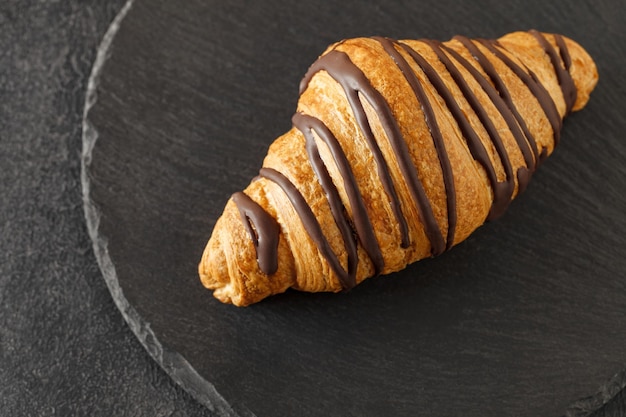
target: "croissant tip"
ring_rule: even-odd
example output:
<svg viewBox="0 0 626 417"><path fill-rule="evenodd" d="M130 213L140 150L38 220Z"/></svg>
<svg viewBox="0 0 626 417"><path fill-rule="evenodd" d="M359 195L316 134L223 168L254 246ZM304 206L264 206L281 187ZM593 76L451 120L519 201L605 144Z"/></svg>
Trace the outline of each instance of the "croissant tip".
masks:
<svg viewBox="0 0 626 417"><path fill-rule="evenodd" d="M223 243L219 239L219 234L215 234L210 240L206 247L201 260L198 266L198 271L201 282L205 288L213 291L214 297L223 303L230 304L240 307L247 306L257 301L245 285L242 280L230 271L228 265L228 256L225 251Z"/></svg>
<svg viewBox="0 0 626 417"><path fill-rule="evenodd" d="M222 246L212 238L209 242L204 251L201 261L198 266L198 272L203 286L210 290L214 290L214 295L221 301L225 303L231 303L230 296L233 292L231 278L227 268L226 256Z"/></svg>
<svg viewBox="0 0 626 417"><path fill-rule="evenodd" d="M201 281L205 288L212 290L214 297L223 303L232 304L239 306L246 305L241 303L240 296L238 296L228 275L223 274L219 275L210 271L205 263L201 262L199 266L199 273ZM229 281L225 283L223 278L225 278Z"/></svg>

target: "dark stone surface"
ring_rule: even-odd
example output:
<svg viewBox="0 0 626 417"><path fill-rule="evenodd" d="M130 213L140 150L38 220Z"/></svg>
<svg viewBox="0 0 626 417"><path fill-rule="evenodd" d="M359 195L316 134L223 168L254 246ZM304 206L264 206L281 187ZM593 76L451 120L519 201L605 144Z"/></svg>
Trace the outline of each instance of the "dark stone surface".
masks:
<svg viewBox="0 0 626 417"><path fill-rule="evenodd" d="M219 414L376 416L383 415L590 415L624 387L624 365L626 289L624 283L626 237L623 127L624 96L617 87L624 62L623 35L615 26L624 18L623 8L582 1L558 7L536 2L472 2L461 6L451 1L422 2L418 4L312 1L300 4L191 1L181 3L137 0L119 27L99 74L85 139L89 220L100 265L121 311L146 348L174 378ZM307 67L328 43L345 37L373 34L417 38L424 36L445 39L456 33L486 37L533 27L565 34L581 42L597 60L602 79L589 106L566 121L561 147L537 174L531 186L503 218L484 227L463 244L438 259L423 261L393 276L369 280L346 295L287 293L243 310L220 304L200 287L195 269L208 235L228 196L255 176L270 141L289 128L298 82ZM601 411L620 410L612 404Z"/></svg>
<svg viewBox="0 0 626 417"><path fill-rule="evenodd" d="M49 1L4 0L0 6L0 415L13 417L30 416L210 416L208 412L173 382L149 356L128 327L111 299L95 259L85 225L80 180L81 128L86 86L98 45L109 24L122 5L123 1Z"/></svg>
<svg viewBox="0 0 626 417"><path fill-rule="evenodd" d="M56 1L4 0L0 8L0 416L213 416L174 384L146 352L126 324L112 300L96 262L84 222L80 177L81 125L87 79L96 56L96 48L123 1L68 0ZM524 261L557 242L553 234L571 239L582 247L561 275L593 267L590 281L612 274L623 278L623 241L617 236L623 232L623 168L615 168L615 162L624 160L624 149L620 142L625 121L616 115L625 108L621 77L624 60L623 5L609 1L584 3L571 21L574 5L568 3L563 21L525 14L523 3L514 3L507 12L493 2L502 20L493 31L510 26L537 26L532 18L545 22L548 30L562 29L573 37L582 30L590 40L584 43L599 61L602 81L592 100L599 102L567 122L561 149L538 175L527 194L501 222L489 226L471 243L458 248L468 268L479 268L475 256L503 256L500 237L508 230L517 237L535 240L535 246L523 248ZM323 19L318 18L301 27L287 27L287 31L312 30L324 39L307 46L308 55L293 63L256 62L248 67L269 66L287 79L270 80L260 75L259 81L282 90L284 103L271 96L249 109L245 102L237 103L238 117L243 113L251 132L265 139L285 129L295 96L294 83L322 46L336 35L324 30ZM602 382L576 380L592 362L584 362L591 354L609 362L624 351L611 343L623 337L624 311L612 311L610 317L601 312L595 327L582 326L565 341L578 342L581 351L588 347L587 340L592 340L593 349L582 353L576 362L563 364L563 373L554 385L595 386L582 396L593 394L620 366L615 362L597 376ZM578 409L600 408L595 417L626 415L624 390L611 401L611 397L625 382L619 376L601 394L579 403ZM417 29L420 36L447 36L456 31L469 34L490 35L480 31L483 21L494 16L486 7L477 16L431 33ZM572 306L566 297L559 305L584 311L596 305L611 307L615 297L610 288L592 292L587 304ZM567 187L570 196L543 197L563 185L557 165L580 166L575 177L582 180ZM384 298L394 298L407 284L379 282L355 295L371 301L382 288ZM522 226L540 216L548 216L555 224L538 235ZM223 20L234 28L245 28L255 16L238 18L235 10ZM591 178L602 178L605 198L598 201L588 198L598 186ZM415 14L422 20L444 14L440 8ZM248 362L252 376L267 368ZM360 34L356 22L345 28L351 34ZM452 385L442 394L454 398L457 387ZM470 289L472 282L444 277ZM545 6L546 16L558 12L558 6ZM285 296L270 308L280 311L280 303L291 303ZM578 147L595 156L587 163ZM282 35L282 30L269 20L268 28ZM243 185L247 179L243 173L232 187ZM254 389L242 378L240 391ZM439 290L441 284L424 285L427 291ZM580 218L579 210L590 210L593 216ZM225 130L229 120L213 120ZM487 291L493 277L478 286ZM473 310L477 321L487 310ZM204 213L196 222L211 222ZM245 342L230 333L229 341ZM265 131L255 130L256 123L263 123ZM273 17L270 11L257 11L263 16ZM262 37L251 40L264 47ZM427 414L446 414L434 408ZM411 16L398 17L407 25ZM279 106L282 117L272 114ZM365 14L356 13L354 23ZM489 372L507 372L499 367ZM571 232L557 232L564 226ZM382 17L388 12L379 6ZM334 336L328 332L326 343Z"/></svg>

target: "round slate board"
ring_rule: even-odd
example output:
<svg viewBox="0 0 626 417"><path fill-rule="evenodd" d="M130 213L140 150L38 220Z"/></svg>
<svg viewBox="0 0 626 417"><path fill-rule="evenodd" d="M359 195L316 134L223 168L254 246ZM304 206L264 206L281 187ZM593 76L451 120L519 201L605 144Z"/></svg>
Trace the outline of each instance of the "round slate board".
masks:
<svg viewBox="0 0 626 417"><path fill-rule="evenodd" d="M103 274L121 311L146 348L174 379L219 415L298 416L362 416L401 415L529 416L588 415L625 386L626 340L626 243L625 124L622 111L626 106L621 74L626 60L623 49L625 12L617 0L598 5L590 0L557 5L537 0L528 2L431 0L418 2L332 1L282 2L137 0L126 6L105 38L91 80L84 125L83 176L87 222ZM289 128L301 76L328 44L347 37L377 35L401 38L497 37L509 31L532 28L565 34L580 42L597 61L601 80L587 108L566 120L560 146L501 220L487 224L449 253L413 265L402 272L369 280L347 294L304 294L291 291L245 309L221 304L200 286L196 270L204 245L229 196L254 178L271 141Z"/></svg>

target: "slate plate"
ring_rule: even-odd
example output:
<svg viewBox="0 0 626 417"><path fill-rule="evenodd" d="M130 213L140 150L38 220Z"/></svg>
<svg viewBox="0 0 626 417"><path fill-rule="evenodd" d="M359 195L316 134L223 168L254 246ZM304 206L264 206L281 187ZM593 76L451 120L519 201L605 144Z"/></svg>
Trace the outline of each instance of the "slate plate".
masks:
<svg viewBox="0 0 626 417"><path fill-rule="evenodd" d="M625 218L626 203L624 117L626 101L621 76L626 59L623 49L625 12L617 0L599 5L591 1L555 5L542 2L475 1L458 4L450 0L380 4L372 1L245 2L138 0L126 6L105 38L91 80L85 121L83 177L87 221L102 272L121 311L146 348L174 379L219 415L300 416L362 416L403 415L528 416L589 415L625 386L626 351ZM581 42L598 62L601 80L588 107L566 120L561 145L504 217L483 227L462 244L438 258L420 262L399 273L370 280L348 293L336 295L289 292L245 309L220 304L200 286L196 270L204 245L230 194L242 188L255 176L271 140L289 128L300 78L326 45L342 38L365 35L446 39L456 34L494 38L509 31L530 28L562 33Z"/></svg>

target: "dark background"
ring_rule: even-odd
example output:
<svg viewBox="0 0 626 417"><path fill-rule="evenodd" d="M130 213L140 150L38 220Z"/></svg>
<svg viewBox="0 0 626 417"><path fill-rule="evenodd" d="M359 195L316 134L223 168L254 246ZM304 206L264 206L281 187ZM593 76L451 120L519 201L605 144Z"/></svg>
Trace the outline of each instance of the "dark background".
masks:
<svg viewBox="0 0 626 417"><path fill-rule="evenodd" d="M148 355L128 327L114 304L97 265L85 226L80 179L81 128L85 91L97 48L109 24L124 3L120 0L58 1L2 0L0 7L0 416L207 416L211 415L175 384Z"/></svg>
<svg viewBox="0 0 626 417"><path fill-rule="evenodd" d="M86 1L41 2L17 0L4 0L0 6L0 345L0 415L120 416L201 416L210 414L173 383L148 355L127 326L112 300L98 268L84 222L80 175L81 127L85 90L98 45L110 22L124 3L119 0L106 2ZM596 417L624 415L626 398L623 391L597 413Z"/></svg>

